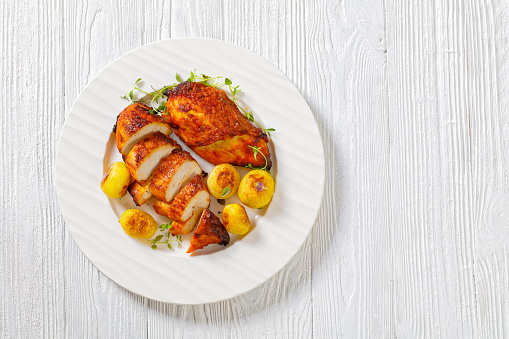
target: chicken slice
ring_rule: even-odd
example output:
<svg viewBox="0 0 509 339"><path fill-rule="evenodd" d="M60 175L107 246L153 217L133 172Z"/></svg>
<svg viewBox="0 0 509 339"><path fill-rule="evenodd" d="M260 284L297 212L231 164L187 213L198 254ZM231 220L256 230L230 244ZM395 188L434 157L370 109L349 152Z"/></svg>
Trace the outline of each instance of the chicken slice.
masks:
<svg viewBox="0 0 509 339"><path fill-rule="evenodd" d="M239 166L246 166L250 164L255 167L262 167L266 165L269 170L271 166L271 159L268 144L268 138L262 129L254 126L239 110L237 106L226 94L223 90L197 82L184 82L167 92L168 98L166 105L169 114L164 119L171 123L176 135L195 152L206 160L215 165L223 163L229 163ZM253 148L258 150L255 155Z"/></svg>
<svg viewBox="0 0 509 339"><path fill-rule="evenodd" d="M186 234L191 232L196 225L203 210L209 207L210 203L210 195L200 175L196 175L180 192L173 200L170 204L160 200L155 200L153 207L156 213L167 217L173 220L172 227L169 231L173 234Z"/></svg>
<svg viewBox="0 0 509 339"><path fill-rule="evenodd" d="M125 159L125 162L131 174L136 181L142 182L148 179L154 171L161 160L169 155L175 149L180 148L180 146L172 139L161 133L157 132L158 133L151 134L136 144L129 153Z"/></svg>
<svg viewBox="0 0 509 339"><path fill-rule="evenodd" d="M203 173L195 159L187 152L180 149L174 149L170 155L163 159L153 174L149 187L151 193L157 198L166 202L170 202L177 194L180 191L181 187L191 180L195 175Z"/></svg>
<svg viewBox="0 0 509 339"><path fill-rule="evenodd" d="M154 210L157 214L168 217L169 212L171 204L163 201L161 200L156 199L154 202L153 207Z"/></svg>
<svg viewBox="0 0 509 339"><path fill-rule="evenodd" d="M115 130L116 136L117 147L120 153L126 155L132 150L133 146L148 135L157 132L159 132L165 135L170 135L172 131L171 127L158 115L153 115L149 113L150 107L139 103L135 103L125 108L119 115L117 119Z"/></svg>
<svg viewBox="0 0 509 339"><path fill-rule="evenodd" d="M198 249L200 249L210 244L228 245L230 241L230 238L228 233L218 217L215 215L207 208L203 212L199 221L199 223L193 236L191 240L190 245L186 253L190 253Z"/></svg>
<svg viewBox="0 0 509 339"><path fill-rule="evenodd" d="M174 235L179 234L187 234L191 232L195 227L199 220L202 213L204 209L202 208L195 208L191 216L191 217L184 221L173 221L171 225L172 227L169 231L171 232L170 233Z"/></svg>
<svg viewBox="0 0 509 339"><path fill-rule="evenodd" d="M168 211L168 217L173 220L184 221L189 219L195 209L202 209L209 207L210 203L210 195L205 184L203 182L201 175L195 175L191 181L179 192L173 200Z"/></svg>
<svg viewBox="0 0 509 339"><path fill-rule="evenodd" d="M188 219L183 221L175 220L171 223L170 233L174 235L179 234L186 234L191 232L195 227L204 209L209 206L202 207L202 204L198 204L192 211L191 215ZM157 199L154 203L153 207L156 213L163 216L169 217L169 212L171 208L171 204Z"/></svg>
<svg viewBox="0 0 509 339"><path fill-rule="evenodd" d="M151 194L147 186L144 186L139 183L135 181L129 185L128 190L128 191L133 198L134 202L136 206L140 206L146 203L146 202L151 196Z"/></svg>

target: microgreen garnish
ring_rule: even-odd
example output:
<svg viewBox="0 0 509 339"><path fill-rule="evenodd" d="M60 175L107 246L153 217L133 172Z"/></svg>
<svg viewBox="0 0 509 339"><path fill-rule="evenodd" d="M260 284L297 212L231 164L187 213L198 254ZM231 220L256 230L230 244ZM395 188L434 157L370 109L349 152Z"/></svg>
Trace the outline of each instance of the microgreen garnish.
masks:
<svg viewBox="0 0 509 339"><path fill-rule="evenodd" d="M125 95L122 98L129 100L133 103L140 102L146 104L142 99L138 100L134 100L134 92L138 91L151 96L149 103L148 103L151 107L149 111L150 114L159 114L166 115L168 114L167 109L165 105L167 96L163 93L179 84L175 84L168 86L166 86L156 91L152 86L153 92L148 92L140 88L138 85L142 80L142 78L138 78L131 89L127 91Z"/></svg>
<svg viewBox="0 0 509 339"><path fill-rule="evenodd" d="M212 77L204 74L200 74L194 69L186 80L190 82L199 82L207 86L216 88L225 85L229 88L232 100L243 113L249 121L253 122L259 126L269 137L270 133L276 131L274 128L265 128L258 123L254 118L253 113L247 108L242 107L237 100L237 96L241 91L238 84L236 87L229 78L224 78L224 82L221 82L222 76ZM151 96L149 104L151 108L149 111L150 114L168 115L166 104L167 97L164 93L168 90L172 89L180 83L184 81L177 72L175 76L177 83L163 87L163 89L155 90L152 86L153 92L148 92L140 88L138 85L142 80L142 78L138 78L131 89L130 88L122 98L129 100L131 103L140 102L144 103L143 100L134 100L134 96L135 90Z"/></svg>
<svg viewBox="0 0 509 339"><path fill-rule="evenodd" d="M163 231L168 230L172 228L171 223L172 225L172 222L168 222L170 223L162 224L159 226L160 231Z"/></svg>
<svg viewBox="0 0 509 339"><path fill-rule="evenodd" d="M168 231L166 240L162 241L164 234L161 234L152 239L148 239L146 240L152 244L151 248L153 249L157 249L157 244L166 244L166 245L169 249L173 249L172 248L171 242L176 242L178 247L180 246L182 239L181 240L181 235L172 236L170 232ZM171 222L168 223L159 225L159 229L160 231L164 231L168 230L172 228L171 223Z"/></svg>
<svg viewBox="0 0 509 339"><path fill-rule="evenodd" d="M262 182L257 182L255 186L256 190L259 192L263 191L264 189L268 189L266 188L265 188Z"/></svg>
<svg viewBox="0 0 509 339"><path fill-rule="evenodd" d="M218 87L223 85L224 84L218 80L224 78L221 76L215 77L211 77L207 75L203 74L196 73L196 69L194 69L194 70L190 72L190 76L186 79L186 81L193 82L199 82L209 87ZM177 74L176 79L177 77L177 81L182 82L180 79L179 75Z"/></svg>
<svg viewBox="0 0 509 339"><path fill-rule="evenodd" d="M265 155L260 151L261 149L260 147L248 145L246 146L250 148L253 150L253 154L256 161L257 157L257 155L258 153L262 155L264 157L265 161L265 165L262 167L252 167L254 166L250 163L249 162L247 166L244 166L251 169L259 169L267 171L270 175L272 173L268 170L267 169L268 161Z"/></svg>
<svg viewBox="0 0 509 339"><path fill-rule="evenodd" d="M222 198L229 194L230 192L230 188L231 184L229 185L223 189L221 197Z"/></svg>

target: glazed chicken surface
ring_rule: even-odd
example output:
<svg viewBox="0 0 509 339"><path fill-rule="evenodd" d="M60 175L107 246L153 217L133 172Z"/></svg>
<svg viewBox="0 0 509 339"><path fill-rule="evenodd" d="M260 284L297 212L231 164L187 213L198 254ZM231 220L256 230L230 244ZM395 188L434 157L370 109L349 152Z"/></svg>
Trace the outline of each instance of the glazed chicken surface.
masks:
<svg viewBox="0 0 509 339"><path fill-rule="evenodd" d="M228 163L238 166L246 166L250 163L253 167L262 167L266 164L264 157L259 154L255 158L253 149L247 146L259 147L261 152L267 159L267 169L271 168L271 162L267 135L260 128L253 126L249 120L241 113L236 105L226 94L223 90L210 87L198 82L184 82L167 92L168 98L166 105L168 113L166 119L172 126L176 135L187 145L200 156L214 165Z"/></svg>

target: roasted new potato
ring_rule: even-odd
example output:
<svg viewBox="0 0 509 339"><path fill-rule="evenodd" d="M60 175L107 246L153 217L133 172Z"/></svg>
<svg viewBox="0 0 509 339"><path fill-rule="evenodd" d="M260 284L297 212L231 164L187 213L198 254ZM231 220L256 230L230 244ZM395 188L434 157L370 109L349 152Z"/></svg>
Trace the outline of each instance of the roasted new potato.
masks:
<svg viewBox="0 0 509 339"><path fill-rule="evenodd" d="M238 191L238 196L241 202L247 206L254 209L261 208L269 203L274 193L275 185L273 179L269 173L263 170L254 170L247 173L242 179Z"/></svg>
<svg viewBox="0 0 509 339"><path fill-rule="evenodd" d="M108 197L112 198L116 198L123 197L127 193L127 189L131 182L132 178L130 173L126 166L124 162L116 162L109 167L103 177L101 181L101 189Z"/></svg>
<svg viewBox="0 0 509 339"><path fill-rule="evenodd" d="M121 217L119 221L125 233L130 236L136 238L147 239L153 236L158 229L157 223L151 215L141 210L137 209L129 209L124 212Z"/></svg>
<svg viewBox="0 0 509 339"><path fill-rule="evenodd" d="M237 170L230 164L221 164L214 167L207 179L207 186L211 194L217 199L224 199L228 198L232 196L236 193L240 183L240 176Z"/></svg>
<svg viewBox="0 0 509 339"><path fill-rule="evenodd" d="M234 234L238 235L242 235L248 232L251 226L249 219L244 207L239 204L229 204L224 207L222 214L222 222L227 231Z"/></svg>

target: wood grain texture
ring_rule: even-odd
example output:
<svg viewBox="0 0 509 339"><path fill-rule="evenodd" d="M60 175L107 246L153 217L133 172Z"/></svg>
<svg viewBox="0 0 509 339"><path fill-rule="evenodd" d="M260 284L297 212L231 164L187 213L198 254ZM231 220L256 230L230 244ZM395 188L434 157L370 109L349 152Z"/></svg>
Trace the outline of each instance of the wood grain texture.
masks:
<svg viewBox="0 0 509 339"><path fill-rule="evenodd" d="M313 234L314 247L321 250L313 252L313 315L316 337L390 337L394 335L392 308L392 262L390 220L390 188L387 83L383 7L383 2L369 1L352 1L321 7L321 1L308 3L309 21L308 59L309 89L308 100L320 123L321 133L325 143L327 182L323 206Z"/></svg>
<svg viewBox="0 0 509 339"><path fill-rule="evenodd" d="M64 122L63 109L61 103L63 67L60 17L61 1L49 1L43 6L27 1L5 1L0 4L2 25L1 42L1 60L2 88L5 94L0 97L2 138L1 155L1 185L5 190L0 199L0 218L3 236L0 245L0 284L1 292L0 333L4 337L36 337L43 333L49 336L58 337L64 333L65 313L63 309L64 295L64 224L61 219L53 186L53 170L60 127Z"/></svg>
<svg viewBox="0 0 509 339"><path fill-rule="evenodd" d="M0 219L3 235L0 245L0 337L113 337L310 338L395 337L492 338L509 336L509 113L509 4L502 0L440 0L413 2L398 0L291 1L140 1L58 0L36 2L7 0L1 3L0 66L2 76L0 165ZM200 306L180 306L152 301L129 292L109 280L88 261L65 228L56 198L53 173L59 134L67 112L85 85L107 64L132 49L157 40L184 36L199 36L220 39L246 47L273 63L292 80L310 104L322 133L326 157L326 186L322 206L311 237L284 269L258 288L231 300Z"/></svg>
<svg viewBox="0 0 509 339"><path fill-rule="evenodd" d="M471 158L470 153L468 94L466 47L467 27L460 2L437 2L417 5L402 1L389 2L387 7L387 21L394 23L388 27L388 51L389 81L389 120L391 139L392 206L394 237L395 299L396 334L405 337L476 337L477 323L474 266L475 243L473 234Z"/></svg>
<svg viewBox="0 0 509 339"><path fill-rule="evenodd" d="M507 39L507 24L499 19L499 28L505 30L505 35L497 36L496 16L507 18L507 11L497 11L491 1L436 1L416 5L403 1L388 1L386 6L388 46L390 129L395 272L395 298L396 334L405 337L507 337L507 311L508 285L507 249L508 229L507 170L503 166L507 153L507 136L502 133L508 117L500 110L499 93L507 90L507 76L499 68L499 62L506 53L508 45L496 43Z"/></svg>

